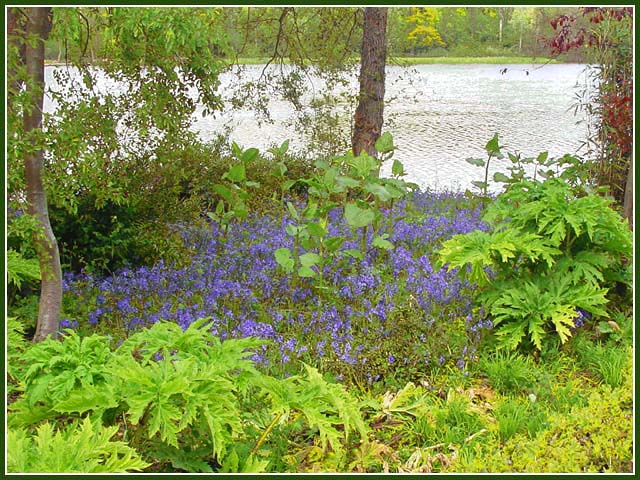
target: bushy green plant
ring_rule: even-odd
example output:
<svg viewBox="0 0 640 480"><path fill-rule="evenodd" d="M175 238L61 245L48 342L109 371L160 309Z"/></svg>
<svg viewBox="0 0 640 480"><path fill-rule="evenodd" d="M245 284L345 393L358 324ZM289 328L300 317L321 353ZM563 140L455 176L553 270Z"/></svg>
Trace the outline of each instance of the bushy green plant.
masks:
<svg viewBox="0 0 640 480"><path fill-rule="evenodd" d="M546 412L533 408L536 405L535 396L511 398L505 399L497 405L493 412L493 414L497 422L497 432L500 442L504 443L515 435L519 433L527 434L532 437L540 431L546 426Z"/></svg>
<svg viewBox="0 0 640 480"><path fill-rule="evenodd" d="M619 283L630 285L630 277L622 272L628 271L631 254L631 236L627 225L610 206L611 200L596 194L585 194L573 187L561 176L551 176L544 181L517 178L487 207L483 219L493 227L492 232L475 231L465 235L458 235L445 242L438 254L440 263L449 265L449 269L468 268L470 277L481 289L477 298L493 321L500 346L512 350L527 342L539 351L548 335L555 334L565 344L583 311L595 316L608 317L611 308L606 308L612 296L610 291Z"/></svg>
<svg viewBox="0 0 640 480"><path fill-rule="evenodd" d="M60 430L55 431L53 425L46 422L37 427L35 435L30 434L25 428L8 429L7 471L13 473L112 473L140 471L149 466L136 452L123 441L111 441L118 431L119 426L107 427L93 423L88 417L81 421L76 421Z"/></svg>
<svg viewBox="0 0 640 480"><path fill-rule="evenodd" d="M363 260L367 252L367 230L371 227L374 234L370 245L381 250L389 250L395 248L388 239L393 229L393 204L406 196L415 186L399 178L405 174L403 164L395 159L392 168L393 178L380 178L379 173L382 162L392 159L394 148L392 135L385 131L374 146L381 156L379 160L363 152L356 157L351 153L325 161L321 159L315 163L316 171L311 177L283 181L283 191L297 184L303 184L307 187L308 199L300 212L292 202L287 202L288 211L295 223L286 227L287 233L294 238L293 252L285 246L274 251L275 259L287 273L295 272L297 276L315 278L320 290L324 289L323 276L324 266L341 258L350 257ZM342 208L345 222L354 229L361 229L361 250L353 249L339 250L346 240L345 236L328 236L329 212L336 207ZM389 206L388 232L382 233L379 223L382 217L381 208L387 202ZM299 253L302 248L306 253Z"/></svg>
<svg viewBox="0 0 640 480"><path fill-rule="evenodd" d="M148 460L162 467L191 471L264 471L272 461L269 445L273 433L283 428L317 438L323 456L329 454L340 457L342 465L349 460L345 446L354 435L366 441L368 429L362 419L359 403L340 386L327 383L315 368L307 367L305 375L293 376L283 381L258 373L249 357L265 342L251 338L222 341L210 334L210 323L203 319L195 322L184 331L175 323L163 322L133 335L113 352L108 337L94 335L83 339L71 330L67 330L63 341L47 340L31 347L21 358L30 366L24 375L24 396L12 405L9 422L13 429L33 426L45 419L54 420L71 419L88 416L94 421L122 428L124 440Z"/></svg>
<svg viewBox="0 0 640 480"><path fill-rule="evenodd" d="M493 388L504 394L513 393L521 393L532 387L536 380L536 369L530 357L526 357L516 353L495 352L493 355L481 357L478 366L479 370L486 375Z"/></svg>
<svg viewBox="0 0 640 480"><path fill-rule="evenodd" d="M579 342L575 345L575 353L578 358L581 365L594 374L597 379L614 388L618 387L623 383L624 377L624 367L627 361L632 355L631 347L628 345L621 346L609 343L594 342L582 337Z"/></svg>
<svg viewBox="0 0 640 480"><path fill-rule="evenodd" d="M232 152L235 162L230 165L227 170L221 177L222 183L217 183L213 185L213 190L221 197L216 206L214 212L208 212L208 216L213 220L221 227L223 234L223 238L226 239L230 223L247 217L248 212L247 201L250 195L247 189L254 187L259 187L259 183L248 179L247 174L247 169L259 156L259 150L255 148L251 148L244 150L234 142L232 145Z"/></svg>

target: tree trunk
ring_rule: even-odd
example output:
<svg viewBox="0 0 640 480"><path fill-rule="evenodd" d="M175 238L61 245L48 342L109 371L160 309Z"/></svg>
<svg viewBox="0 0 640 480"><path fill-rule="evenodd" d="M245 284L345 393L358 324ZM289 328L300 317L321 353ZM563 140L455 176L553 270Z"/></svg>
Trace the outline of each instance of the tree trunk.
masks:
<svg viewBox="0 0 640 480"><path fill-rule="evenodd" d="M363 151L373 156L377 155L374 147L376 140L380 137L383 123L383 116L385 85L386 43L387 8L381 8L365 7L364 12L363 39L361 51L360 85L359 102L355 113L352 143L353 154L357 156Z"/></svg>
<svg viewBox="0 0 640 480"><path fill-rule="evenodd" d="M32 141L32 148L25 149L24 159L29 211L38 221L40 228L34 239L41 271L41 291L36 331L34 341L38 342L50 335L55 336L57 332L62 296L62 277L58 246L50 224L46 195L43 183L43 165L44 151L39 138L42 126L42 114L44 95L44 42L48 37L52 24L51 7L25 8L27 18L26 23L26 53L25 57L26 75L26 92L31 104L25 107L23 122L25 138ZM32 37L37 41L31 41Z"/></svg>
<svg viewBox="0 0 640 480"><path fill-rule="evenodd" d="M624 217L628 219L630 228L633 230L633 169L633 161L634 160L630 159L629 164L627 175L626 186L624 195L623 212Z"/></svg>

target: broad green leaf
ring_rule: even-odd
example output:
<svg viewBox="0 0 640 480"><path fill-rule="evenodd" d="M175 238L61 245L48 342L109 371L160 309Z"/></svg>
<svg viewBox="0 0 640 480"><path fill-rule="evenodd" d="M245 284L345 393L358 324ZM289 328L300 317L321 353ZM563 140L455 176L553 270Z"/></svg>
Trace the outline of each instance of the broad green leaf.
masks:
<svg viewBox="0 0 640 480"><path fill-rule="evenodd" d="M353 203L347 203L345 206L344 215L346 220L349 225L355 228L359 228L364 227L370 224L375 218L374 212L370 209L364 209L359 207Z"/></svg>
<svg viewBox="0 0 640 480"><path fill-rule="evenodd" d="M359 186L360 182L357 180L347 176L339 176L335 178L337 183L345 188L354 188Z"/></svg>
<svg viewBox="0 0 640 480"><path fill-rule="evenodd" d="M372 244L374 247L386 250L392 250L394 247L393 243L387 240L389 234L385 234L381 236L375 236L372 241Z"/></svg>
<svg viewBox="0 0 640 480"><path fill-rule="evenodd" d="M326 231L320 224L316 223L307 223L306 225L310 234L319 237L323 237L325 236L327 232Z"/></svg>
<svg viewBox="0 0 640 480"><path fill-rule="evenodd" d="M228 202L232 200L232 193L230 189L223 185L217 184L216 184L212 187L214 191L215 192Z"/></svg>
<svg viewBox="0 0 640 480"><path fill-rule="evenodd" d="M346 238L341 236L339 237L330 237L325 240L325 245L328 251L331 252L336 252L343 244L346 240Z"/></svg>
<svg viewBox="0 0 640 480"><path fill-rule="evenodd" d="M278 264L283 267L284 270L289 273L292 272L295 265L294 259L292 257L291 251L287 248L279 248L274 251L274 256Z"/></svg>
<svg viewBox="0 0 640 480"><path fill-rule="evenodd" d="M291 189L291 187L297 183L297 180L287 180L282 183L282 189L286 191L287 190Z"/></svg>
<svg viewBox="0 0 640 480"><path fill-rule="evenodd" d="M222 177L223 179L227 179L232 182L237 183L244 181L246 178L246 172L244 164L240 163L231 167Z"/></svg>
<svg viewBox="0 0 640 480"><path fill-rule="evenodd" d="M301 266L298 270L298 275L301 277L307 278L314 277L317 273L309 267L307 266Z"/></svg>
<svg viewBox="0 0 640 480"><path fill-rule="evenodd" d="M398 160L396 158L393 162L392 167L392 175L397 176L403 176L405 173L403 164Z"/></svg>
<svg viewBox="0 0 640 480"><path fill-rule="evenodd" d="M380 201L385 202L391 200L393 196L384 186L378 183L374 182L367 182L365 185L365 190L370 193L377 197Z"/></svg>
<svg viewBox="0 0 640 480"><path fill-rule="evenodd" d="M353 258L359 260L364 260L364 256L362 252L360 250L354 249L347 249L340 252L345 255Z"/></svg>
<svg viewBox="0 0 640 480"><path fill-rule="evenodd" d="M255 160L258 156L260 151L256 148L250 148L245 151L244 151L240 157L240 159L244 162L251 162Z"/></svg>
<svg viewBox="0 0 640 480"><path fill-rule="evenodd" d="M486 165L486 161L482 159L476 158L466 158L465 161L470 164L476 166L483 167Z"/></svg>
<svg viewBox="0 0 640 480"><path fill-rule="evenodd" d="M275 173L273 174L279 177L284 177L285 173L288 171L286 164L282 162L277 162L273 172ZM291 187L288 187L284 189L287 189Z"/></svg>
<svg viewBox="0 0 640 480"><path fill-rule="evenodd" d="M369 176L370 172L378 168L378 161L374 158L367 154L368 153L363 152L358 156L354 158L349 161L349 165L355 170L356 176L361 178L365 178Z"/></svg>
<svg viewBox="0 0 640 480"><path fill-rule="evenodd" d="M496 172L493 177L493 179L495 182L499 182L504 183L510 182L511 179L506 175L500 172Z"/></svg>
<svg viewBox="0 0 640 480"><path fill-rule="evenodd" d="M302 266L309 267L316 265L317 265L321 262L322 258L317 254L312 252L307 252L307 253L300 255L299 259Z"/></svg>
<svg viewBox="0 0 640 480"><path fill-rule="evenodd" d="M536 159L536 162L541 165L544 165L548 158L548 154L549 155L547 151L543 151L545 152L541 152Z"/></svg>
<svg viewBox="0 0 640 480"><path fill-rule="evenodd" d="M475 186L483 190L487 188L488 186L488 184L486 182L482 181L472 181L471 183Z"/></svg>
<svg viewBox="0 0 640 480"><path fill-rule="evenodd" d="M384 132L377 140L375 143L375 149L380 153L386 153L391 151L395 149L393 143L393 139L392 135L388 132Z"/></svg>

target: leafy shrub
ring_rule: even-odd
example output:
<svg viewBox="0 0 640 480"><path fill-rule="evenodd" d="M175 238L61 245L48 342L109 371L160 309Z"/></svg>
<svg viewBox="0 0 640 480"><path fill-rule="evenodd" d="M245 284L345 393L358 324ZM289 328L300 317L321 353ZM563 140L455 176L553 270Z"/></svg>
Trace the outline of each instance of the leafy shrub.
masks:
<svg viewBox="0 0 640 480"><path fill-rule="evenodd" d="M139 471L150 465L141 459L137 453L124 442L110 440L117 434L118 426L108 427L94 424L88 417L82 421L77 421L69 425L63 430L54 431L54 427L48 421L37 427L35 435L31 435L24 428L9 429L7 440L8 445L7 468L10 473L111 473Z"/></svg>
<svg viewBox="0 0 640 480"><path fill-rule="evenodd" d="M258 373L249 358L263 342L252 338L230 340L222 342L211 334L209 321L199 320L184 331L174 323L163 322L133 335L112 353L107 337L94 335L83 339L70 329L62 342L48 339L30 348L21 359L31 366L24 375L25 394L10 406L9 424L15 429L36 425L44 419L61 421L85 416L123 431L123 439L158 468L171 468L189 471L264 471L272 461L270 445L272 430L288 429L298 435L317 437L319 450L323 456L330 452L344 463L350 460L344 446L354 436L365 442L369 430L362 419L358 402L347 393L342 386L327 383L314 367L306 367L306 375L294 376L282 381Z"/></svg>
<svg viewBox="0 0 640 480"><path fill-rule="evenodd" d="M619 283L630 285L629 262L631 255L631 237L628 226L610 206L611 201L596 194L581 195L562 177L551 177L543 181L520 179L512 182L487 208L483 217L494 229L490 232L477 231L457 236L444 243L439 253L440 263L449 265L449 269L468 267L470 278L482 288L477 298L493 322L500 346L511 350L528 343L539 351L548 335L556 334L564 344L570 336L582 311L605 317L609 315L608 304L613 295L612 291Z"/></svg>

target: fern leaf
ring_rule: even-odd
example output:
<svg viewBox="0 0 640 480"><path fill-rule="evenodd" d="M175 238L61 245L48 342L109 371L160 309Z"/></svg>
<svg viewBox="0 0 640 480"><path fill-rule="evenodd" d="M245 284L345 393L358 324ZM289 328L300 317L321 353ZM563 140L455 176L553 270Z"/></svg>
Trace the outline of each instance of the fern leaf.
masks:
<svg viewBox="0 0 640 480"><path fill-rule="evenodd" d="M578 316L578 314L574 308L568 305L559 305L551 317L551 320L563 344L570 338L572 334L570 328L574 326L574 318Z"/></svg>
<svg viewBox="0 0 640 480"><path fill-rule="evenodd" d="M499 348L503 348L509 351L516 350L526 335L525 324L518 322L513 322L501 326L496 330L497 342Z"/></svg>
<svg viewBox="0 0 640 480"><path fill-rule="evenodd" d="M546 334L544 327L544 319L539 316L531 316L527 325L527 329L530 337L533 343L538 350L542 350L542 342Z"/></svg>

